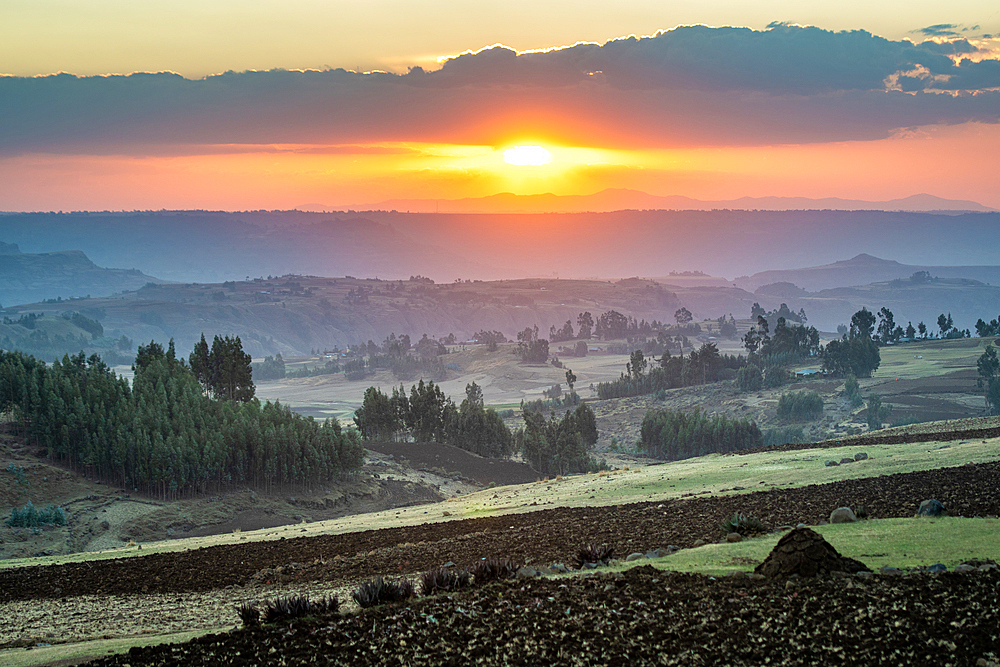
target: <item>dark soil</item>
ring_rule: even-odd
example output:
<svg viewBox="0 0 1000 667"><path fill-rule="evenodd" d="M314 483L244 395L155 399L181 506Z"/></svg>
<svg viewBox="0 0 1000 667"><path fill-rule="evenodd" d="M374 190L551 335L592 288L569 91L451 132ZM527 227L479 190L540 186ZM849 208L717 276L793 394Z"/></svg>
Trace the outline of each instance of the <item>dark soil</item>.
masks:
<svg viewBox="0 0 1000 667"><path fill-rule="evenodd" d="M727 577L723 579L663 572L644 565L617 575L599 575L577 580L532 580L492 584L480 590L375 608L343 616L335 615L200 638L185 644L131 649L128 654L96 660L92 665L501 665L534 667L540 665L830 665L975 665L1000 651L1000 608L997 604L998 571L958 574L825 578L792 582Z"/></svg>

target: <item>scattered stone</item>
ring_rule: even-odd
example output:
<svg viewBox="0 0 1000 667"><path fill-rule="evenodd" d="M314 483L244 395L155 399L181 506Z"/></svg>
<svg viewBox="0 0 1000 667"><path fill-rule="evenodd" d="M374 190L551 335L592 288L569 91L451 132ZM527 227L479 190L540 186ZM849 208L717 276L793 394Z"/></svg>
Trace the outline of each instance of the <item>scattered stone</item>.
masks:
<svg viewBox="0 0 1000 667"><path fill-rule="evenodd" d="M559 573L566 573L570 570L563 564L554 563L549 567Z"/></svg>
<svg viewBox="0 0 1000 667"><path fill-rule="evenodd" d="M916 513L920 516L929 516L934 517L947 515L946 509L940 501L933 499L922 501Z"/></svg>
<svg viewBox="0 0 1000 667"><path fill-rule="evenodd" d="M727 534L726 539L727 543L735 543L743 541L743 537L740 533L734 532Z"/></svg>
<svg viewBox="0 0 1000 667"><path fill-rule="evenodd" d="M452 515L450 511L443 511L442 516L447 517L451 516Z"/></svg>
<svg viewBox="0 0 1000 667"><path fill-rule="evenodd" d="M970 572L977 571L978 568L967 564L961 564L955 567L954 572L959 573L965 573Z"/></svg>
<svg viewBox="0 0 1000 667"><path fill-rule="evenodd" d="M850 457L845 457L840 460L840 464L847 464L855 462L855 459Z"/></svg>
<svg viewBox="0 0 1000 667"><path fill-rule="evenodd" d="M899 575L903 573L900 569L894 567L888 566L884 566L879 569L879 573L885 575Z"/></svg>
<svg viewBox="0 0 1000 667"><path fill-rule="evenodd" d="M797 524L796 528L807 528L808 526L804 523L801 522Z"/></svg>
<svg viewBox="0 0 1000 667"><path fill-rule="evenodd" d="M695 548L703 546L708 543L706 541L702 539L698 539L693 543L693 547Z"/></svg>
<svg viewBox="0 0 1000 667"><path fill-rule="evenodd" d="M870 570L867 566L860 562L843 556L819 534L808 528L797 528L782 537L763 563L757 566L754 571L769 578L789 577L793 575L811 577L836 571L852 573Z"/></svg>
<svg viewBox="0 0 1000 667"><path fill-rule="evenodd" d="M859 452L854 455L854 460L857 461L867 460L869 458L866 452Z"/></svg>
<svg viewBox="0 0 1000 667"><path fill-rule="evenodd" d="M646 557L643 553L635 552L630 554L625 558L626 562L630 562L641 559Z"/></svg>
<svg viewBox="0 0 1000 667"><path fill-rule="evenodd" d="M837 461L833 460L828 460L824 463L826 467L832 467L840 465Z"/></svg>
<svg viewBox="0 0 1000 667"><path fill-rule="evenodd" d="M524 566L517 570L516 575L517 578L532 578L536 577L541 576L541 573L537 571L534 567L528 566Z"/></svg>
<svg viewBox="0 0 1000 667"><path fill-rule="evenodd" d="M659 558L663 555L660 548L659 548L646 552L645 557L651 559Z"/></svg>
<svg viewBox="0 0 1000 667"><path fill-rule="evenodd" d="M731 572L730 576L735 579L742 579L747 577L746 573L742 571L738 570Z"/></svg>
<svg viewBox="0 0 1000 667"><path fill-rule="evenodd" d="M852 523L857 521L857 517L851 508L847 507L841 507L836 509L830 514L829 523L833 524L846 523Z"/></svg>
<svg viewBox="0 0 1000 667"><path fill-rule="evenodd" d="M937 563L927 567L927 572L934 573L947 571L947 566L941 563Z"/></svg>

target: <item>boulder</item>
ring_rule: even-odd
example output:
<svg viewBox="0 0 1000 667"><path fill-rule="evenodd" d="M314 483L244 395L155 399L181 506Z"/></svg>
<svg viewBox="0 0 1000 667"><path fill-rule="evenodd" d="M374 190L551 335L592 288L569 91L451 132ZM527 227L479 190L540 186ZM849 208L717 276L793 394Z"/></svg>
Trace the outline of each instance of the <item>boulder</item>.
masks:
<svg viewBox="0 0 1000 667"><path fill-rule="evenodd" d="M644 558L644 554L637 552L629 554L626 558L626 562L630 562Z"/></svg>
<svg viewBox="0 0 1000 667"><path fill-rule="evenodd" d="M855 459L850 457L845 457L840 460L841 465L842 464L847 464L855 462Z"/></svg>
<svg viewBox="0 0 1000 667"><path fill-rule="evenodd" d="M726 535L726 541L729 543L735 543L743 541L743 536L737 532L733 532Z"/></svg>
<svg viewBox="0 0 1000 667"><path fill-rule="evenodd" d="M859 452L854 455L854 460L857 461L867 460L869 458L868 457L867 453L863 452Z"/></svg>
<svg viewBox="0 0 1000 667"><path fill-rule="evenodd" d="M929 517L943 516L947 514L946 510L943 504L937 500L933 499L929 499L922 502L919 507L917 514L920 516L931 516Z"/></svg>
<svg viewBox="0 0 1000 667"><path fill-rule="evenodd" d="M838 571L852 574L862 571L870 571L866 565L858 561L844 557L820 535L808 528L796 528L782 537L763 563L757 566L753 572L772 578L785 578L795 575L806 577L812 577Z"/></svg>
<svg viewBox="0 0 1000 667"><path fill-rule="evenodd" d="M825 466L830 467L838 466L839 464L837 461L833 460L828 460L825 462Z"/></svg>
<svg viewBox="0 0 1000 667"><path fill-rule="evenodd" d="M851 508L847 507L840 507L831 512L829 519L829 523L833 524L844 523L851 523L857 521L857 517Z"/></svg>

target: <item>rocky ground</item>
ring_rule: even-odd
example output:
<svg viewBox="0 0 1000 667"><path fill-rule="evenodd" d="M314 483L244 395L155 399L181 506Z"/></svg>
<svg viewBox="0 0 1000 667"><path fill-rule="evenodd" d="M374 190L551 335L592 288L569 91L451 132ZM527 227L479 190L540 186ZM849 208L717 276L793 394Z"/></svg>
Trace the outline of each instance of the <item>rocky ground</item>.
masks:
<svg viewBox="0 0 1000 667"><path fill-rule="evenodd" d="M446 664L667 664L977 664L977 660L994 661L1000 650L997 572L823 577L817 580L726 579L670 574L644 568L620 576L598 575L581 580L541 579L520 580L446 597L206 637L189 644L142 649L97 663L122 665L215 664ZM718 541L718 522L738 510L758 517L770 526L820 523L835 506L865 504L874 517L912 516L921 500L936 497L956 516L1000 515L1000 462L789 489L602 508L568 508L357 533L231 545L127 559L0 571L0 641L7 646L195 628L232 627L238 623L234 604L291 594L338 594L347 601L350 588L375 575L413 575L449 562L465 567L486 556L505 557L532 564L570 563L577 549L587 542L609 543L619 555L673 545L691 549L699 540Z"/></svg>

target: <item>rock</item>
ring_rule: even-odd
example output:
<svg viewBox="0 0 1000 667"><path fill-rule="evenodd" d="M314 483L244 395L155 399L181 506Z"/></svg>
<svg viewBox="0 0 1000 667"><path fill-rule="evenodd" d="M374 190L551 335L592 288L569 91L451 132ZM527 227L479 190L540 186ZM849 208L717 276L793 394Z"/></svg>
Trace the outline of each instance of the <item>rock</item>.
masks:
<svg viewBox="0 0 1000 667"><path fill-rule="evenodd" d="M734 532L727 534L726 539L727 543L737 543L743 541L743 536L739 533Z"/></svg>
<svg viewBox="0 0 1000 667"><path fill-rule="evenodd" d="M847 464L855 462L855 459L850 457L845 457L840 460L840 464Z"/></svg>
<svg viewBox="0 0 1000 667"><path fill-rule="evenodd" d="M662 555L661 550L662 549L659 548L646 552L645 557L651 559L660 558Z"/></svg>
<svg viewBox="0 0 1000 667"><path fill-rule="evenodd" d="M540 576L540 573L534 568L530 566L524 566L517 570L516 575L517 578L531 578Z"/></svg>
<svg viewBox="0 0 1000 667"><path fill-rule="evenodd" d="M553 563L549 568L561 573L566 573L570 571L564 564Z"/></svg>
<svg viewBox="0 0 1000 667"><path fill-rule="evenodd" d="M931 573L943 572L947 571L947 567L941 563L937 563L927 567L927 571Z"/></svg>
<svg viewBox="0 0 1000 667"><path fill-rule="evenodd" d="M830 467L838 466L839 464L837 461L833 460L828 460L825 462L825 466Z"/></svg>
<svg viewBox="0 0 1000 667"><path fill-rule="evenodd" d="M965 573L970 572L977 571L977 568L967 564L961 564L955 567L954 572L959 573Z"/></svg>
<svg viewBox="0 0 1000 667"><path fill-rule="evenodd" d="M934 499L930 499L922 502L919 507L917 514L920 516L929 516L934 517L947 515L946 509L942 503Z"/></svg>
<svg viewBox="0 0 1000 667"><path fill-rule="evenodd" d="M706 541L702 539L698 539L693 543L693 547L695 548L703 546L708 543Z"/></svg>
<svg viewBox="0 0 1000 667"><path fill-rule="evenodd" d="M888 566L884 566L879 569L879 573L885 575L901 575L903 572L899 569L894 567Z"/></svg>
<svg viewBox="0 0 1000 667"><path fill-rule="evenodd" d="M644 554L637 552L629 554L626 558L626 562L630 562L644 558Z"/></svg>
<svg viewBox="0 0 1000 667"><path fill-rule="evenodd" d="M861 571L869 571L869 567L858 561L844 557L820 535L808 528L797 528L782 537L763 563L757 566L754 572L770 578L785 578L795 575L811 577L836 571L848 572L852 574Z"/></svg>
<svg viewBox="0 0 1000 667"><path fill-rule="evenodd" d="M859 452L854 455L854 460L857 461L867 460L869 458L866 452Z"/></svg>
<svg viewBox="0 0 1000 667"><path fill-rule="evenodd" d="M829 523L833 524L844 523L851 523L857 521L857 517L851 508L847 507L840 507L831 512L829 519Z"/></svg>

